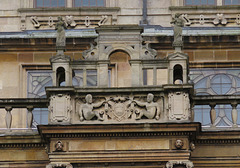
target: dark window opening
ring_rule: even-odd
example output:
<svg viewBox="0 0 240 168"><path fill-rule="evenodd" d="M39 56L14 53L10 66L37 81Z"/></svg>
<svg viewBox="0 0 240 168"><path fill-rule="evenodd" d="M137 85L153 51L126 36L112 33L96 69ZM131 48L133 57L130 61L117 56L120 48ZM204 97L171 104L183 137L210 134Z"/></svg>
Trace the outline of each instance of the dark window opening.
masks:
<svg viewBox="0 0 240 168"><path fill-rule="evenodd" d="M65 86L65 69L63 67L59 67L57 70L57 86Z"/></svg>
<svg viewBox="0 0 240 168"><path fill-rule="evenodd" d="M180 65L175 65L174 68L174 84L182 84L183 82L183 73L182 66Z"/></svg>

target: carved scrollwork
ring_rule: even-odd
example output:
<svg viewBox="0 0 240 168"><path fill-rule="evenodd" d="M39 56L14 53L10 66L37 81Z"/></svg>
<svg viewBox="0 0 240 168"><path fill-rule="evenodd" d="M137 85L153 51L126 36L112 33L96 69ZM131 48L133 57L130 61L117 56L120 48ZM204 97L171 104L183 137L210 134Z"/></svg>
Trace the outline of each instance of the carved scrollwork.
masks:
<svg viewBox="0 0 240 168"><path fill-rule="evenodd" d="M146 43L146 44L142 46L142 51L141 58L144 59L155 59L157 55L157 51L156 50L151 48L149 43Z"/></svg>
<svg viewBox="0 0 240 168"><path fill-rule="evenodd" d="M83 51L82 55L85 60L97 60L98 59L97 54L97 46L94 46L91 42L90 45L90 49Z"/></svg>

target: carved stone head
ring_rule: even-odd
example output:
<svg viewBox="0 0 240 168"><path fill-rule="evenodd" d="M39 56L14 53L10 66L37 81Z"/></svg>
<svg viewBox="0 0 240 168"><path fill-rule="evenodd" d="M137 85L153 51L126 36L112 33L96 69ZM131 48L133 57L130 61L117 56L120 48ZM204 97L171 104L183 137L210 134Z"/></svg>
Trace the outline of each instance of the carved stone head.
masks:
<svg viewBox="0 0 240 168"><path fill-rule="evenodd" d="M184 144L182 140L181 139L178 139L177 141L176 139L175 146L177 149L182 149L182 148Z"/></svg>
<svg viewBox="0 0 240 168"><path fill-rule="evenodd" d="M150 93L147 95L147 102L150 103L153 101L154 97L154 95Z"/></svg>
<svg viewBox="0 0 240 168"><path fill-rule="evenodd" d="M56 152L57 151L63 151L63 143L59 140L58 140L55 145Z"/></svg>
<svg viewBox="0 0 240 168"><path fill-rule="evenodd" d="M92 95L91 94L87 94L85 98L86 102L87 103L91 104L92 102Z"/></svg>

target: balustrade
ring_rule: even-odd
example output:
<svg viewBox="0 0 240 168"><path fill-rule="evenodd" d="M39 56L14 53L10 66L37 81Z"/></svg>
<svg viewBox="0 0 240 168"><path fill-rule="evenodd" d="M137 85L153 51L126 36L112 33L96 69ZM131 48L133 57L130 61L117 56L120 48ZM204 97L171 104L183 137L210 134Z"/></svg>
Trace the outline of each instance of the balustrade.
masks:
<svg viewBox="0 0 240 168"><path fill-rule="evenodd" d="M5 121L7 132L10 132L12 128L12 122L13 118L12 114L12 110L16 108L26 108L27 110L27 128L28 130L32 130L33 117L33 113L32 112L34 108L46 108L48 103L48 99L37 99L25 98L27 99L21 98L23 99L0 99L0 108L4 108L6 112Z"/></svg>
<svg viewBox="0 0 240 168"><path fill-rule="evenodd" d="M198 105L209 105L210 109L209 115L210 121L211 122L210 125L211 128L221 128L223 129L228 127L237 128L239 127L238 123L239 123L238 119L239 117L237 109L237 107L240 102L240 96L238 95L218 95L216 96L194 96L193 99L193 103L195 106ZM219 123L221 119L225 117L230 122L228 122L227 126L222 126L222 127L216 124L217 120ZM231 107L231 113L230 111L227 117L226 113L226 108L222 107L225 106L227 105ZM220 112L217 113L216 109L218 109ZM196 112L195 110L195 114L196 116ZM219 106L218 107L218 108L215 107Z"/></svg>

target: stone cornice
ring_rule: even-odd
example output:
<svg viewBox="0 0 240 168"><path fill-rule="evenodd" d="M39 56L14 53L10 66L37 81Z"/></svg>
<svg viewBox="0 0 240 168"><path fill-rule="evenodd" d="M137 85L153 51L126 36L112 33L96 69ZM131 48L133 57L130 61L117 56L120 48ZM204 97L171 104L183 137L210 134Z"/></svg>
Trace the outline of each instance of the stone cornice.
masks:
<svg viewBox="0 0 240 168"><path fill-rule="evenodd" d="M139 137L162 136L190 136L194 139L196 132L200 132L200 123L157 123L152 124L148 123L143 123L141 124L107 124L103 125L98 124L80 125L39 125L38 128L40 135L46 138L75 138L96 137Z"/></svg>

